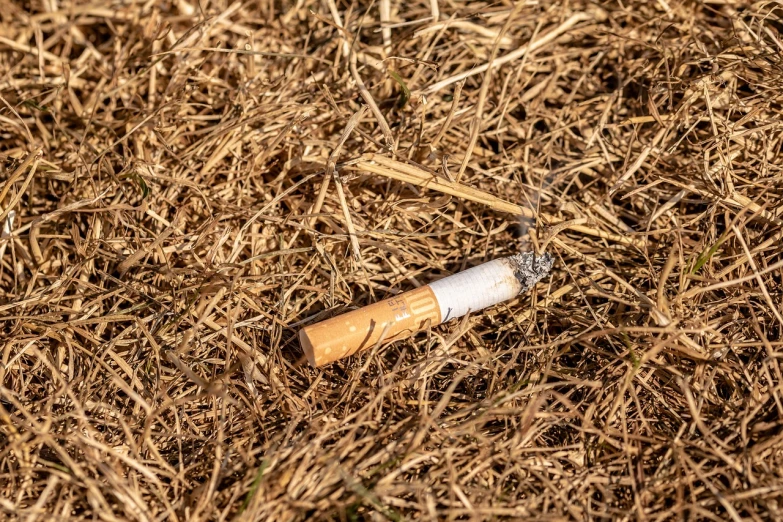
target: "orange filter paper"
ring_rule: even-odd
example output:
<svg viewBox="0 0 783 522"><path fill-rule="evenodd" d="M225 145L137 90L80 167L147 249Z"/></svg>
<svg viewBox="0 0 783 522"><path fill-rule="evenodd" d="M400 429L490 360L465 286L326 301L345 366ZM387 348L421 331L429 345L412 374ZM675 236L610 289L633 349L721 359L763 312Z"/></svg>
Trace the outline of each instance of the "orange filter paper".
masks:
<svg viewBox="0 0 783 522"><path fill-rule="evenodd" d="M439 304L431 288L428 285L303 328L299 335L301 344L311 365L315 367L321 366L373 347L378 343L385 344L408 336L415 332L441 323L441 314Z"/></svg>

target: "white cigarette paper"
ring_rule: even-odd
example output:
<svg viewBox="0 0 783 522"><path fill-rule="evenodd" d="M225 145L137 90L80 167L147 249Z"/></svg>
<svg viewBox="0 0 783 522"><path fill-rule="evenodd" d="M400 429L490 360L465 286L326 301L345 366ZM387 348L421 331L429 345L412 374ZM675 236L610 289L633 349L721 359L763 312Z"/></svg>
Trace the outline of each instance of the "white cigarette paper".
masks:
<svg viewBox="0 0 783 522"><path fill-rule="evenodd" d="M419 288L304 328L299 332L300 342L311 365L318 367L369 348L403 338L413 333L511 299L530 289L550 272L554 260L548 253L536 255L530 251L505 258L490 261Z"/></svg>

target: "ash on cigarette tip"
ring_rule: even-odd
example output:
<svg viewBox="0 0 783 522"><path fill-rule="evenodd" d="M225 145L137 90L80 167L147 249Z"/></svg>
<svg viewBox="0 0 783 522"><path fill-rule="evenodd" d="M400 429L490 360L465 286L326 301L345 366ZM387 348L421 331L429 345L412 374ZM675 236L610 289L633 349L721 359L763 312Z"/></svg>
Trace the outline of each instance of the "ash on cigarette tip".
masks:
<svg viewBox="0 0 783 522"><path fill-rule="evenodd" d="M522 286L521 293L525 292L532 288L535 284L548 275L553 265L554 259L549 253L545 252L541 255L537 255L533 252L523 252L507 258L513 267L515 276Z"/></svg>

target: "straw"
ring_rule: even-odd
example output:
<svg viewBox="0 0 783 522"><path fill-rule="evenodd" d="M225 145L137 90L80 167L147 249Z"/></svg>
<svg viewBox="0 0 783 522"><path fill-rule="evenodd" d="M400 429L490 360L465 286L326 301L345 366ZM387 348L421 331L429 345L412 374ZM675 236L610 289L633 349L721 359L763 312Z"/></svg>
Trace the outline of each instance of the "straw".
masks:
<svg viewBox="0 0 783 522"><path fill-rule="evenodd" d="M0 520L211 521L272 520L781 520L783 452L783 169L783 40L780 1L412 0L165 1L4 1L0 18L0 232L0 386ZM433 298L429 326L316 368L307 362L298 331L415 291ZM447 300L460 317L436 325L444 311L434 305L438 283L529 250L552 255L552 271L528 291L478 310L492 291L465 292L461 283Z"/></svg>

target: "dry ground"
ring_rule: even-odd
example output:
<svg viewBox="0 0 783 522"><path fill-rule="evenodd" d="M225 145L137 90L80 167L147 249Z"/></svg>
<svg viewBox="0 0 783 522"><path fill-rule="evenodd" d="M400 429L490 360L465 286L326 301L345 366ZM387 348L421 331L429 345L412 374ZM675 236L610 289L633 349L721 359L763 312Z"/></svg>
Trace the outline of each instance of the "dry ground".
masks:
<svg viewBox="0 0 783 522"><path fill-rule="evenodd" d="M690 0L388 1L136 1L2 0L0 12L0 222L10 224L0 243L0 511L3 519L182 520L422 519L651 520L781 520L783 516L782 269L783 205L783 6L773 1ZM535 248L555 255L555 271L529 295L409 339L315 371L304 362L296 337L300 325L409 289L494 257Z"/></svg>

